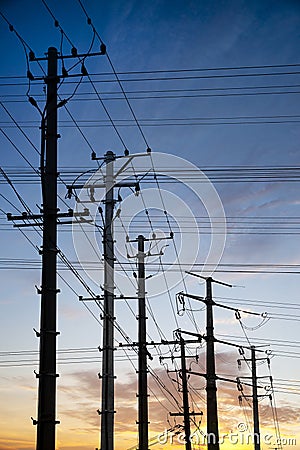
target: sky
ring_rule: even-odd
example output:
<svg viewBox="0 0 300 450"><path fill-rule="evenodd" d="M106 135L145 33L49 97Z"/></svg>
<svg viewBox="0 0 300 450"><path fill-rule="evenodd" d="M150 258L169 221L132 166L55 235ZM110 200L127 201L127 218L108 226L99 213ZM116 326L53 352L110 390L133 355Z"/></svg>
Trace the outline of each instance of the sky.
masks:
<svg viewBox="0 0 300 450"><path fill-rule="evenodd" d="M140 178L141 193L138 197L127 187L115 192L123 199L116 203L114 217L116 248L116 294L136 296L136 246L125 241L143 234L149 239L154 232L162 240L147 247L152 256L146 257L148 330L150 340L172 339L175 328L205 333L205 312L202 304L194 300L181 304L175 294L182 291L205 297L205 286L201 279L185 274L187 270L231 284L232 288L213 284L215 302L257 314L241 313L241 320L230 310L214 307L216 338L240 345L262 345L263 357L270 356L270 366L262 359L257 368L263 394L259 406L264 449L276 447L273 412L277 413L284 448L300 449L298 397L299 393L299 254L299 92L300 4L297 0L276 1L259 0L137 1L82 1L98 34L95 38L79 2L47 0L46 4L59 23L58 28L42 0L0 0L0 10L17 33L10 31L7 22L0 16L1 49L0 86L0 168L0 238L1 242L0 357L1 425L0 450L32 450L35 446L35 429L30 418L36 418L37 399L38 340L33 329L39 330L40 299L36 289L41 283L40 256L41 236L38 230L28 228L16 229L6 218L6 213L19 214L24 211L24 203L36 214L41 204L40 178L36 172L40 166L40 112L28 102L28 95L35 99L42 111L45 105L45 86L42 79L46 63L29 62L29 70L37 79L28 84L26 74L28 69L21 39L41 58L52 45L65 56L70 54L71 43L82 53L99 51L99 36L106 45L109 56L88 56L84 62L93 84L85 77L81 78L77 60L64 59L65 66L72 76L60 80L59 99L68 99L67 108L59 108L58 162L60 175L58 203L61 211L89 206L91 217L98 225L59 225L58 246L95 294L100 295L103 278L101 219L98 208L103 198L103 189L96 190L96 203L91 203L88 189L75 191L82 203L66 198L66 183L103 181L103 168L90 159L92 150L100 157L110 150L123 157L125 147L135 158L123 169L125 157L116 160L114 170L122 169L117 180ZM80 302L78 296L89 297L83 284L59 260L58 267L58 330L58 369L57 416L61 423L57 428L57 450L93 449L99 446L100 372L102 327L99 308L92 301ZM180 368L179 360L161 359L179 355L178 348L150 347L149 400L150 437L160 436L176 422L168 415L181 405L180 381L174 371ZM137 444L137 356L135 351L118 349L116 353L116 450L128 449ZM218 381L220 434L238 433L239 439L252 431L251 409L245 398L240 406L236 384ZM119 329L115 331L116 346L128 337L135 342L137 338L137 301L116 300L116 316ZM239 349L218 343L216 347L217 375L233 379L251 375L245 361L238 369ZM189 380L190 400L193 409L204 413L199 428L206 433L205 383L201 376L191 375ZM188 345L188 364L194 371L205 371L205 344ZM167 443L157 442L153 448L183 448L177 437L171 442L168 435ZM227 436L222 448L251 448L240 442L233 444ZM270 372L274 381L273 409L269 398ZM251 395L251 388L245 386L245 395ZM246 424L247 430L242 432L239 424ZM113 69L121 80L118 85Z"/></svg>

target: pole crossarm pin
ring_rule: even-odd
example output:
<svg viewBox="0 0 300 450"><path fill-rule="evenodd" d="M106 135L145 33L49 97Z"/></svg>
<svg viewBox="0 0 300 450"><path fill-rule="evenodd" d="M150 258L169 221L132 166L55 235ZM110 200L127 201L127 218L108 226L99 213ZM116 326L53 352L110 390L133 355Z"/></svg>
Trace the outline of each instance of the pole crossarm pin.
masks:
<svg viewBox="0 0 300 450"><path fill-rule="evenodd" d="M41 422L48 423L53 423L55 425L59 425L61 422L57 420L53 421L50 419L48 419L44 418L46 419L37 420L32 417L31 416L32 424L35 426L41 423Z"/></svg>

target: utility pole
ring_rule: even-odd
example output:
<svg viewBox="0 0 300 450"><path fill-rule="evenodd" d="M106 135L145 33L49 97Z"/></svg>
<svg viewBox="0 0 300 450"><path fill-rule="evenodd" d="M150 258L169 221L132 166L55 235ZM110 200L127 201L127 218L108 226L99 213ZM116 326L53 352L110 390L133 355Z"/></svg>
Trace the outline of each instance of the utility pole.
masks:
<svg viewBox="0 0 300 450"><path fill-rule="evenodd" d="M138 418L139 440L138 450L148 450L148 401L147 378L147 353L146 319L145 286L145 250L144 246L145 238L143 235L139 235L138 238Z"/></svg>
<svg viewBox="0 0 300 450"><path fill-rule="evenodd" d="M205 336L206 344L206 381L207 403L207 441L208 450L219 450L219 435L218 418L217 395L217 388L216 381L217 379L215 365L215 354L214 345L216 340L214 334L213 307L215 304L212 294L212 283L216 283L228 287L232 287L232 285L222 282L216 280L211 277L205 277L189 272L186 273L200 278L206 280L206 298L204 299L200 297L181 293L177 295L182 297L186 296L204 302L206 305L206 338Z"/></svg>
<svg viewBox="0 0 300 450"><path fill-rule="evenodd" d="M186 343L193 343L193 344L201 342L202 337L198 334L186 331L179 330L175 330L179 337L175 340L163 340L160 342L145 342L145 350L147 345L156 346L166 345L170 346L172 344L180 345L182 369L181 368L184 389L183 408L184 412L170 413L170 416L183 416L186 426L185 428L180 425L176 425L176 427L183 427L185 431L186 441L190 446L190 431L186 428L189 427L189 416L203 415L203 412L189 412L188 390L187 387L187 374L185 358L185 347L184 347ZM120 343L119 347L123 348L124 347L140 347L140 342L135 342L128 344L124 344ZM195 337L198 339L188 340L184 340L179 334L184 333ZM172 360L178 357L167 357L161 356L160 361L171 358ZM146 355L151 359L153 359L146 349ZM142 449L141 448L141 442L139 439L139 445L138 450ZM139 437L142 430L139 426ZM139 419L140 417L140 412L143 410L139 408ZM187 445L186 449L191 449L191 447ZM144 441L145 445L150 443ZM144 407L146 403L146 396L145 398ZM142 423L146 424L146 420ZM144 395L147 393L144 391ZM153 446L153 443L149 444ZM141 355L139 352L139 357Z"/></svg>
<svg viewBox="0 0 300 450"><path fill-rule="evenodd" d="M255 346L251 346L251 360L252 376L252 380L253 392L252 390L253 396L253 414L254 436L254 449L256 450L260 450L260 439L259 418L258 401L257 384L256 361Z"/></svg>
<svg viewBox="0 0 300 450"><path fill-rule="evenodd" d="M179 329L174 332L179 341L180 347L181 370L182 388L183 413L170 413L170 416L183 416L184 422L185 444L185 450L192 450L191 434L190 423L190 416L203 415L203 412L190 412L189 403L187 376L186 360L185 345L188 342L201 342L202 336L198 334L188 331L184 331ZM186 334L198 338L198 341L185 341L181 334ZM159 359L166 359L164 356ZM174 359L174 356L171 358Z"/></svg>
<svg viewBox="0 0 300 450"><path fill-rule="evenodd" d="M29 103L36 108L41 115L41 129L42 133L41 146L41 168L42 207L39 214L33 214L28 211L19 216L7 215L8 220L21 221L20 225L14 224L14 227L38 226L43 228L42 245L42 278L41 289L37 289L41 297L40 324L40 331L33 330L40 339L39 360L39 373L35 373L38 380L38 404L37 419L32 419L33 425L37 425L37 433L36 450L55 450L56 435L55 426L60 422L56 420L56 378L60 375L56 374L56 338L59 333L56 329L57 321L57 280L56 276L57 266L57 218L88 216L89 212L86 208L83 213L76 213L70 208L67 213L59 213L57 206L57 179L58 175L57 166L57 141L59 137L57 130L58 109L66 104L69 99L61 100L58 104L58 84L60 79L68 76L66 69L58 77L58 60L96 56L105 54L105 48L100 49L100 52L85 54L78 54L76 48L72 48L72 55L59 55L56 48L49 47L46 56L37 58L33 52L29 51L29 61L47 61L47 75L43 77L34 77L28 69L27 78L46 82L47 88L47 98L44 112L42 112L34 98L29 96ZM87 71L82 63L81 73L74 76L86 75ZM74 222L66 221L59 221L60 224L68 224Z"/></svg>
<svg viewBox="0 0 300 450"><path fill-rule="evenodd" d="M56 339L58 332L56 331L57 297L56 263L57 255L57 138L57 87L59 80L57 73L57 49L51 46L48 50L48 71L45 80L47 87L46 122L46 143L45 166L42 176L43 190L44 195L42 208L43 214L42 274L40 324L40 356L38 380L38 405L37 428L37 437L36 450L55 450L55 426L58 422L56 420L56 377Z"/></svg>
<svg viewBox="0 0 300 450"><path fill-rule="evenodd" d="M186 361L185 348L185 344L184 340L180 334L181 363L181 368L182 388L183 402L184 420L185 442L185 446L186 450L191 450L191 441L190 420L190 415L189 406L188 391L187 376Z"/></svg>
<svg viewBox="0 0 300 450"><path fill-rule="evenodd" d="M149 423L148 418L148 379L147 358L153 359L147 349L148 342L147 341L146 322L147 318L146 314L145 287L145 256L158 256L163 254L162 250L158 253L154 254L149 251L145 254L145 241L161 241L161 239L156 237L154 233L151 238L147 239L143 235L139 235L136 240L128 240L128 242L137 242L138 246L138 254L133 256L127 255L128 258L137 258L138 262L138 337L138 343L129 344L132 346L138 346L138 352L138 422L137 420L139 437L138 450L148 450L149 443L148 428ZM172 239L171 234L170 237L166 237L165 239Z"/></svg>
<svg viewBox="0 0 300 450"><path fill-rule="evenodd" d="M102 399L101 422L101 435L100 450L113 450L114 446L114 377L114 359L113 355L114 349L114 256L113 223L113 214L115 201L114 198L114 166L115 154L109 150L104 156L104 160L106 165L105 188L105 220L103 238L104 262L104 298L103 321L103 349L102 372Z"/></svg>
<svg viewBox="0 0 300 450"><path fill-rule="evenodd" d="M141 188L138 181L117 181L118 177L135 157L149 156L150 151L144 154L129 155L127 148L124 152L125 159L123 166L114 172L115 165L114 163L117 158L124 158L123 156L117 156L111 151L107 151L104 157L97 157L95 152L92 152L92 160L103 160L105 164L106 168L104 179L104 183L95 182L82 184L73 184L67 186L69 196L71 196L73 189L89 189L94 191L97 188L105 188L105 197L102 201L105 206L103 233L104 278L103 295L103 313L101 317L103 321L103 329L102 350L103 354L102 363L102 374L98 374L102 381L101 404L101 410L97 410L101 417L100 443L99 450L114 450L114 415L116 411L114 409L114 382L115 378L114 367L114 306L115 298L114 291L115 287L114 282L114 260L115 262L113 220L114 208L116 201L114 198L114 188L134 188L137 196ZM88 300L95 301L95 297L89 298L79 297L79 300ZM90 202L97 202L91 195Z"/></svg>
<svg viewBox="0 0 300 450"><path fill-rule="evenodd" d="M219 435L218 422L217 399L216 373L215 369L214 336L213 311L212 286L213 279L210 277L206 279L206 320L207 324L206 329L206 341L207 345L206 350L206 365L207 381L206 385L207 397L207 426L208 450L219 450Z"/></svg>
<svg viewBox="0 0 300 450"><path fill-rule="evenodd" d="M242 377L245 378L251 378L252 384L252 395L246 395L244 394L238 397L241 403L243 397L246 398L252 398L253 410L253 421L254 443L254 450L260 450L261 446L260 445L260 434L259 417L258 398L261 397L263 398L266 395L258 395L258 387L257 380L259 378L265 378L265 376L257 377L256 362L259 360L263 361L265 360L269 361L269 359L264 357L260 358L256 358L256 352L261 351L256 347L251 345L250 349L251 353L251 358L247 358L243 357L243 359L238 359L239 366L241 365L241 361L250 362L251 364L251 377Z"/></svg>

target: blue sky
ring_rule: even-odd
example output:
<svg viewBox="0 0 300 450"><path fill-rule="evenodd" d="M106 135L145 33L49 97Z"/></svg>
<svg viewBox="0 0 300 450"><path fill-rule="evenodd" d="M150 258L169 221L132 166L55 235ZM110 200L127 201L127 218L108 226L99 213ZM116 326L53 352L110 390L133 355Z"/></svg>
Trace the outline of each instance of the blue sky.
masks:
<svg viewBox="0 0 300 450"><path fill-rule="evenodd" d="M290 65L299 64L300 32L300 5L298 1L157 1L125 1L96 2L86 0L84 4L106 47L153 153L170 153L170 169L174 168L174 155L194 165L208 176L220 198L230 230L232 216L245 225L243 234L228 232L221 264L299 264L299 234L252 234L250 222L264 220L271 232L277 221L299 224L299 181L258 180L215 182L216 169L277 167L281 169L299 167L299 67ZM1 258L14 258L14 268L1 270L1 351L37 350L38 343L31 328L39 328L39 298L33 286L40 285L40 269L15 269L15 258L39 261L39 255L20 232L7 223L3 212L17 211L1 196ZM62 107L59 111L59 163L63 180L69 167L78 172L97 168L90 159L91 147L101 157L108 149L122 155L123 146L112 127L107 126L107 116L87 80L83 80L67 107L81 127L86 139L73 127L67 112ZM60 365L59 407L62 423L58 435L58 449L81 448L88 434L90 445L98 445L97 418L92 415L99 406L97 395L99 363ZM27 79L12 78L26 75L26 61L21 43L0 17L1 70L0 101L38 149L40 144L38 111L26 101ZM10 417L7 434L0 437L0 449L21 448L32 449L35 433L28 417L36 415L36 381L32 372L38 365L22 367L0 368L0 389L6 394L0 417ZM240 286L231 290L216 286L216 296L242 299L237 306L261 312L271 308L271 313L294 314L297 320L298 309L283 310L272 307L267 302L277 302L277 306L299 304L298 274L255 274L216 272L215 277ZM42 2L38 0L12 1L0 0L0 10L39 57L50 46L60 47L60 33ZM146 146L136 125L125 127L123 120L132 120L132 116L121 94L105 56L87 58L86 66L106 106L131 154L145 152ZM98 347L102 329L68 287L59 279L59 348ZM0 133L0 165L16 182L15 187L34 212L42 200L37 176L34 183L18 183L18 173L28 182L30 168L6 137ZM88 50L93 34L78 3L74 0L57 1L49 0L48 4L66 34L82 53ZM131 427L127 434L124 426L127 400L130 417L135 415L135 376L129 362L117 361L117 368L120 399L120 435L127 441L118 448L126 448L135 443L135 428ZM161 183L163 195L175 221L184 229L182 217L186 210L169 197L176 194L196 218L207 213L188 187ZM258 331L248 331L250 339L270 343L274 340L297 341L298 321L272 319ZM175 294L185 286L181 283L167 295L153 296L150 291L154 278L149 281L149 300L159 325L169 338L176 325L170 302L175 302ZM36 169L40 166L38 155L1 105L1 128ZM295 354L293 359L279 356L272 359L273 378L297 379L299 365ZM242 337L242 331L231 313L216 311L216 333ZM117 319L131 338L135 340L137 323L127 305L117 303ZM72 262L77 260L70 227L59 232L59 245ZM294 412L293 421L299 420L299 410L295 408L297 396L280 393L277 405ZM30 93L43 108L44 102L43 83L32 82ZM20 203L10 187L2 182L0 193L22 210ZM61 271L62 275L79 295L87 294L69 272ZM186 233L175 238L179 247L183 241L189 250L195 247L194 235ZM186 283L191 293L204 295L204 287L193 279L187 278ZM62 98L69 97L76 85L70 77L60 88ZM297 430L285 418L288 410L280 409L279 413L287 433L295 434ZM210 242L200 231L201 253L196 261L203 261ZM135 219L133 233L150 232L148 223ZM17 437L11 429L17 420L21 424L23 444L14 443ZM153 433L165 425L165 418L157 418L152 407ZM102 276L100 265L95 279L85 278L96 292ZM34 231L25 231L33 244L40 247L41 239ZM125 200L122 214L126 215L126 205L134 205L135 198L122 191ZM166 264L175 256L171 245L165 249L163 260ZM192 326L187 314L177 319L183 328ZM149 333L159 339L154 321L149 317ZM200 330L204 330L204 313L195 311ZM30 69L35 76L42 76L37 63L30 63ZM165 374L156 357L153 365L164 380ZM194 186L191 173L184 172L186 186ZM134 288L128 280L119 287L134 293ZM147 189L155 186L146 182L141 184L147 201ZM84 414L91 414L91 421L86 426L81 419ZM24 400L19 414L14 418L13 411L20 407L18 397ZM230 422L230 414L223 414L224 429ZM64 39L63 52L68 55L71 46ZM154 226L168 230L160 217ZM128 391L128 398L122 398L122 380ZM236 401L236 394L223 388L224 393ZM237 355L227 353L232 368ZM255 320L247 317L244 322L255 328ZM58 190L64 199L67 190L61 184ZM256 299L256 303L243 303L243 299ZM274 345L274 352L288 349ZM77 421L77 433L70 418ZM96 38L94 50L98 51L99 43ZM124 253L125 248L122 240L119 246ZM137 304L130 302L134 312ZM95 315L100 312L91 305ZM61 211L67 207L60 202ZM75 207L72 199L68 206ZM92 122L98 126L87 127Z"/></svg>

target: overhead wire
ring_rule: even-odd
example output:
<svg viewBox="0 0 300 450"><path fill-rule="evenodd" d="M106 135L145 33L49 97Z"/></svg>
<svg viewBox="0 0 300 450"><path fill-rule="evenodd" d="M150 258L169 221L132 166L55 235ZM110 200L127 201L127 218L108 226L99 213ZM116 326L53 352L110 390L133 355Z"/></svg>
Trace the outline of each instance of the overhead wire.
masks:
<svg viewBox="0 0 300 450"><path fill-rule="evenodd" d="M149 146L145 135L139 122L132 106L130 103L122 84L120 79L117 73L107 50L105 46L105 53L111 68L119 86L123 95L127 105L131 113L135 123L138 128L144 142L147 148L149 150ZM99 40L102 45L105 45L101 37L96 29L81 0L78 0L79 3L87 19L87 23L92 27L93 33L97 36ZM126 150L126 145L125 148Z"/></svg>
<svg viewBox="0 0 300 450"><path fill-rule="evenodd" d="M86 143L92 151L94 150L92 146L83 132L70 111L66 104L64 104L64 107L68 115L69 116L79 132ZM32 53L34 56L34 53L32 49L28 43L20 36L20 37L22 41ZM19 36L19 35L14 28L10 23L6 17L1 13L1 15L8 24L12 27L14 32L18 34L16 35ZM37 61L39 67L44 75L45 77L46 75L45 71L44 69L40 62L41 61ZM73 93L77 91L78 85L75 81L76 85L75 91L73 91ZM58 94L60 101L63 101L61 97ZM72 98L72 93L70 97L68 98ZM68 37L65 34L66 38Z"/></svg>
<svg viewBox="0 0 300 450"><path fill-rule="evenodd" d="M125 150L127 148L125 143L116 125L115 124L113 119L100 94L87 70L85 69L84 73L87 77L93 89L95 94L107 116L118 137L122 144ZM49 7L45 0L42 0L42 1L50 15L54 19L55 23L59 23L52 11ZM76 48L69 37L66 34L63 30L59 24L59 28L63 31L64 35L72 46L74 48ZM93 35L92 44L94 41L94 37ZM91 50L91 46L90 48L89 52ZM94 31L94 35L96 34Z"/></svg>
<svg viewBox="0 0 300 450"><path fill-rule="evenodd" d="M144 118L139 121L145 127L162 127L203 126L234 125L249 125L272 124L283 124L300 123L300 115L291 115L257 116L252 115L245 119L244 116L222 117L208 117L204 118L200 117L193 118L193 117L180 118L176 117L164 118L164 117L152 119L150 118ZM107 120L101 119L92 119L88 120L79 120L81 128L102 128L111 127L111 123ZM122 128L127 127L134 127L135 125L134 121L127 119L117 119L114 121L117 126ZM60 123L60 128L72 128L77 126L73 121L62 120ZM36 121L32 120L22 121L24 128L36 128ZM11 124L2 121L0 124L3 128L13 128ZM14 100L6 100L2 98L1 104L14 103L18 103ZM76 89L68 98L68 102L76 93Z"/></svg>
<svg viewBox="0 0 300 450"><path fill-rule="evenodd" d="M219 74L217 75L213 74L172 76L154 76L146 78L144 77L124 78L120 78L120 82L153 81L189 80L206 79L230 79L244 77L265 77L299 75L300 71L299 70L291 71L286 70L284 71L256 72L242 72L227 74ZM228 71L233 71L236 69L231 67L223 68L211 68L183 69L175 69L135 71L134 70L128 71L116 71L117 75L140 75L173 74L171 73L186 74L199 72ZM0 77L0 79L23 79L28 77L15 75L5 75ZM111 72L98 72L90 74L93 76L106 77L111 75ZM103 82L116 82L115 77L110 79L105 78ZM290 65L283 65L282 68L288 68ZM269 68L276 68L275 64L274 66L269 66ZM296 63L294 67L300 67ZM25 43L26 46L31 50L29 46ZM249 69L254 69L254 67L249 67ZM100 36L97 36L100 42ZM248 68L246 68L241 68L240 70ZM69 38L65 35L67 39Z"/></svg>

